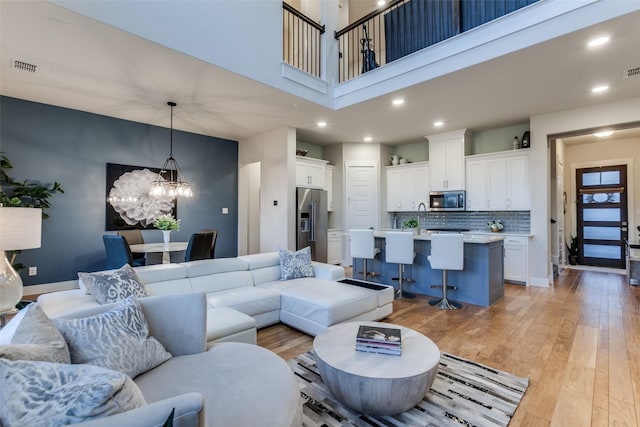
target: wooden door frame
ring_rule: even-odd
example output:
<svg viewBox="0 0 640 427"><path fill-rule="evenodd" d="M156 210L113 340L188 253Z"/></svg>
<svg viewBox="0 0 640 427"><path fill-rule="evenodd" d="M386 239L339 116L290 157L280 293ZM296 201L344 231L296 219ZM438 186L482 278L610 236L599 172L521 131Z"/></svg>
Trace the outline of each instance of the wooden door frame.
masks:
<svg viewBox="0 0 640 427"><path fill-rule="evenodd" d="M570 174L571 184L569 188L564 187L566 192L568 189L569 199L568 207L570 210L571 230L570 235L577 236L577 197L576 190L577 186L576 179L576 173L578 169L598 167L603 167L621 165L626 165L627 169L627 217L629 233L633 233L636 230L635 215L633 211L633 206L635 206L634 195L634 158L622 158L618 159L611 159L605 160L574 163L570 163ZM565 223L565 233L568 228Z"/></svg>

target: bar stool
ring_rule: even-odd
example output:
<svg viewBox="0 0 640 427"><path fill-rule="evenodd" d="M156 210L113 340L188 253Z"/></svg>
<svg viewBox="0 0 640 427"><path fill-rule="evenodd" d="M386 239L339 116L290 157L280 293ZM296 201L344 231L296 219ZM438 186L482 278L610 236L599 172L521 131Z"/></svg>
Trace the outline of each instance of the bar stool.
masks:
<svg viewBox="0 0 640 427"><path fill-rule="evenodd" d="M385 259L387 263L398 263L398 290L395 292L398 298L406 297L407 298L414 298L415 294L403 291L403 286L404 278L403 276L404 266L413 264L415 256L414 247L413 232L391 231L385 232Z"/></svg>
<svg viewBox="0 0 640 427"><path fill-rule="evenodd" d="M443 297L433 299L429 301L429 305L436 305L440 308L445 309L457 309L461 308L461 304L448 300L447 295L449 289L456 289L456 287L448 285L447 274L448 270L463 270L464 260L464 250L463 235L460 233L437 233L432 235L431 240L431 253L428 257L428 261L433 269L442 269L442 283ZM437 288L437 285L433 285L432 288Z"/></svg>
<svg viewBox="0 0 640 427"><path fill-rule="evenodd" d="M367 260L374 259L377 254L380 253L380 249L375 247L374 235L372 229L351 229L349 233L350 237L350 253L352 258L359 258L363 259L363 280L367 280L368 273L367 272ZM372 276L378 275L375 273L371 273Z"/></svg>

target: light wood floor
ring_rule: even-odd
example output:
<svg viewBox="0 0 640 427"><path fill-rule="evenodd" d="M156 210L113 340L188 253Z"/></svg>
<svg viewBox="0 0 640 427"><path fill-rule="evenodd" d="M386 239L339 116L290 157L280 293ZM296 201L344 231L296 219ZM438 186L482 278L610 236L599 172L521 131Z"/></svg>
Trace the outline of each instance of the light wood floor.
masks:
<svg viewBox="0 0 640 427"><path fill-rule="evenodd" d="M458 311L445 311L429 306L426 298L395 300L393 314L384 321L412 328L431 338L442 350L530 379L530 385L509 426L640 426L640 314L639 309L640 287L630 287L625 282L625 277L619 274L564 269L551 288L527 287L507 284L504 298L489 308L467 305ZM281 324L259 330L257 343L272 350L286 360L311 349L312 338Z"/></svg>

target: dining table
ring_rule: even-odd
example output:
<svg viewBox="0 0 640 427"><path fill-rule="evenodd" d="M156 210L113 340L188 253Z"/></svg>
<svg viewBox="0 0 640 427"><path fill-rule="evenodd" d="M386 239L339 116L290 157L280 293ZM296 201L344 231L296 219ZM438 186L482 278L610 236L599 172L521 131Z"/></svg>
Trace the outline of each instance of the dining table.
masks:
<svg viewBox="0 0 640 427"><path fill-rule="evenodd" d="M179 242L170 242L166 244L161 242L159 243L152 243L136 244L130 245L131 253L162 253L162 263L167 264L171 262L170 257L170 253L173 252L186 251L189 242Z"/></svg>

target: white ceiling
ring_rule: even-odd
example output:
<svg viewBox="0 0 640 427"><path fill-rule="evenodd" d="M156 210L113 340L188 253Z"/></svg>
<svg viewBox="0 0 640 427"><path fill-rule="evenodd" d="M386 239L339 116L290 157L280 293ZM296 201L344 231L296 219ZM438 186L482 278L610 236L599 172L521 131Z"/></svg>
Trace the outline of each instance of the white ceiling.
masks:
<svg viewBox="0 0 640 427"><path fill-rule="evenodd" d="M476 131L527 122L530 116L627 98L640 96L640 77L623 79L623 71L640 66L640 11L407 88L394 94L373 99L335 111L230 72L42 1L1 1L0 6L1 29L0 60L0 93L7 96L167 127L169 123L168 99L179 103L174 112L174 128L239 141L282 126L298 128L298 140L321 144L362 141L364 135L373 135L374 141L393 145L424 141L424 135L463 128ZM599 34L610 34L611 42L595 50L584 47L587 40ZM14 70L11 62L16 59L38 65L36 73ZM609 92L593 95L589 88L601 82L609 83ZM402 107L392 107L390 100L401 95L406 101ZM437 118L447 122L443 129L435 130L431 124ZM321 119L329 123L321 130L314 124Z"/></svg>

